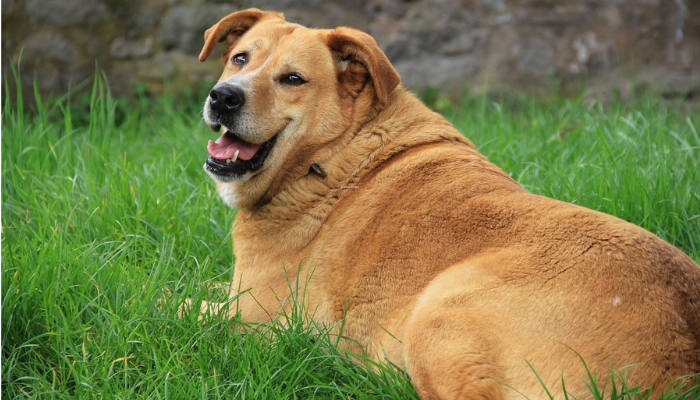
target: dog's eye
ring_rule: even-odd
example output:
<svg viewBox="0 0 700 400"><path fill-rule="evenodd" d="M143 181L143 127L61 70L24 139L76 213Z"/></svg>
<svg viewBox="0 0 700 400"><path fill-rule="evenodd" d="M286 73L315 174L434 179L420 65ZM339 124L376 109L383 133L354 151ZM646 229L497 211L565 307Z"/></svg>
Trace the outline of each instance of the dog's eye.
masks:
<svg viewBox="0 0 700 400"><path fill-rule="evenodd" d="M284 75L280 80L281 83L297 86L303 85L303 84L307 82L299 75L297 74L287 74L289 75Z"/></svg>
<svg viewBox="0 0 700 400"><path fill-rule="evenodd" d="M240 53L233 56L231 60L233 64L241 66L245 64L247 61L248 55L245 53Z"/></svg>

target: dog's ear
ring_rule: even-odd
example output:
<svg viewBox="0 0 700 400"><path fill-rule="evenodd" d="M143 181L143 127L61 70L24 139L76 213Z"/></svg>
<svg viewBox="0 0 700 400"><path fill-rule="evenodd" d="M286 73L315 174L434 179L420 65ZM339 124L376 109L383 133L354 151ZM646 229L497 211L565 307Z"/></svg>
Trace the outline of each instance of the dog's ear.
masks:
<svg viewBox="0 0 700 400"><path fill-rule="evenodd" d="M330 31L328 35L328 46L334 54L339 73L339 79L353 94L359 94L369 80L373 84L376 98L380 105L386 106L389 96L400 82L400 77L388 59L371 36L363 32L349 28L342 27Z"/></svg>
<svg viewBox="0 0 700 400"><path fill-rule="evenodd" d="M284 20L283 14L276 12L267 12L254 8L249 9L233 13L223 18L216 24L207 30L204 35L205 43L203 48L199 56L199 61L203 62L209 57L217 43L226 40L229 46L233 45L240 37L254 25L266 18L278 18Z"/></svg>

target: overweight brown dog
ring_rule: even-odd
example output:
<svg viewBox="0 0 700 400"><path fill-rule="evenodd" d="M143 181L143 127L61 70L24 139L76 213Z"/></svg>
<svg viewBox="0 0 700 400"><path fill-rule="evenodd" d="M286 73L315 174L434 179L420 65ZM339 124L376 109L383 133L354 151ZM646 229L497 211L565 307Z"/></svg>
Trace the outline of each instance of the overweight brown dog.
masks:
<svg viewBox="0 0 700 400"><path fill-rule="evenodd" d="M331 325L345 317L344 335L356 340L368 356L405 367L422 399L499 399L520 397L542 398L545 394L532 368L555 395L562 396L562 376L569 392L582 399L587 391L579 378L587 375L575 350L600 377L610 376L610 370L626 367L629 384L662 387L666 379L700 372L700 267L687 256L647 231L609 215L528 193L491 162L441 116L431 111L401 86L398 74L370 36L352 29L317 30L286 22L281 14L253 9L230 14L206 32L200 60L206 60L218 42L226 41L223 74L205 102L204 121L222 136L209 144L205 170L211 175L223 200L238 210L232 236L236 261L231 293L251 289L236 300L244 320L268 320L284 307L297 278L304 283L304 300L315 321ZM204 303L202 309L216 312L219 305Z"/></svg>

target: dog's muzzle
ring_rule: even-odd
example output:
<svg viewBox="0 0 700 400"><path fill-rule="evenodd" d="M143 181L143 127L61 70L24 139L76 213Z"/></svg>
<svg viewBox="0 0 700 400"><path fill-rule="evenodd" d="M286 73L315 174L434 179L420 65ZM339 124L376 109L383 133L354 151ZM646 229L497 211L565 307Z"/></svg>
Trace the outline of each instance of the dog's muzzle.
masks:
<svg viewBox="0 0 700 400"><path fill-rule="evenodd" d="M219 180L226 181L240 179L246 174L261 167L271 150L276 140L276 136L263 143L251 143L236 135L234 131L236 125L236 121L245 102L245 92L240 88L226 84L217 84L209 93L208 102L207 119L213 131L219 131L223 128L223 134L215 141L210 140L207 146L209 156L203 168Z"/></svg>

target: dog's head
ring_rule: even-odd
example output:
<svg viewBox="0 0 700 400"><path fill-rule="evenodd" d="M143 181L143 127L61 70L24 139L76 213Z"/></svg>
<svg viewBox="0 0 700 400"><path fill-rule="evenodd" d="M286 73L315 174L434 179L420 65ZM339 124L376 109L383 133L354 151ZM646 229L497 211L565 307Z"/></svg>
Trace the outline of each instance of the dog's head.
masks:
<svg viewBox="0 0 700 400"><path fill-rule="evenodd" d="M372 114L387 104L389 96L401 79L370 35L351 29L317 30L286 22L282 14L250 9L231 14L205 32L205 43L199 58L202 62L211 54L216 43L225 41L227 46L222 58L224 70L219 82L213 87L204 105L204 120L213 131L223 133L216 141L210 141L207 147L209 157L204 168L214 179L223 198L231 207L248 207L259 203L283 188L286 184L307 174L311 167L328 158L344 139L357 131Z"/></svg>

